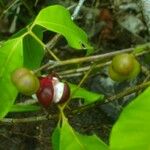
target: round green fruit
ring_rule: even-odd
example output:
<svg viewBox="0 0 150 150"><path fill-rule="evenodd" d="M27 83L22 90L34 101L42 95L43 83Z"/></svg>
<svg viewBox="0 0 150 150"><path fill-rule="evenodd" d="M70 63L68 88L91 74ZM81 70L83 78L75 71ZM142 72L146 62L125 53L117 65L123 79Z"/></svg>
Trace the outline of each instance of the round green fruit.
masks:
<svg viewBox="0 0 150 150"><path fill-rule="evenodd" d="M12 82L16 87L19 92L25 95L31 95L35 93L36 93L36 92L39 88L40 85L39 82L38 78L35 76L33 72L25 68L20 68L15 70L14 70L11 75L11 78Z"/></svg>
<svg viewBox="0 0 150 150"><path fill-rule="evenodd" d="M126 75L124 76L131 74L129 73L133 70L134 66L134 58L132 54L131 54L123 53L125 54L120 54L114 57L112 61L112 67L115 72L121 75Z"/></svg>
<svg viewBox="0 0 150 150"><path fill-rule="evenodd" d="M134 60L134 67L132 71L128 77L129 80L133 79L140 73L141 67L139 63L135 58Z"/></svg>
<svg viewBox="0 0 150 150"><path fill-rule="evenodd" d="M117 72L116 73L113 69L111 64L109 67L108 73L110 78L115 81L119 82L123 82L122 81L126 80L127 77L125 76L120 75L122 76L120 76Z"/></svg>
<svg viewBox="0 0 150 150"><path fill-rule="evenodd" d="M120 54L114 57L110 66L109 67L109 72L108 72L111 79L118 82L121 82L125 80L130 80L134 78L139 74L141 69L140 66L139 62L136 59L132 54L128 54L127 53L123 54Z"/></svg>

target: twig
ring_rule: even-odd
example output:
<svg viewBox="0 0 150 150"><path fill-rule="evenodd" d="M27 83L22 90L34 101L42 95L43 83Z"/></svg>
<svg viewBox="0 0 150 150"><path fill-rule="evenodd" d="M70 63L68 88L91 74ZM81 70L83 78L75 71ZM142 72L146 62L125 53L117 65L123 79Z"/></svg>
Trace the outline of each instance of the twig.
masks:
<svg viewBox="0 0 150 150"><path fill-rule="evenodd" d="M58 41L60 39L61 35L60 34L56 34L46 45L47 50L48 49L52 49Z"/></svg>
<svg viewBox="0 0 150 150"><path fill-rule="evenodd" d="M29 105L37 103L39 101L36 99L29 99L23 102L16 103L16 105Z"/></svg>
<svg viewBox="0 0 150 150"><path fill-rule="evenodd" d="M61 79L62 78L67 78L78 77L83 75L83 72L78 72L80 73L75 73L62 75L59 75Z"/></svg>
<svg viewBox="0 0 150 150"><path fill-rule="evenodd" d="M56 115L52 115L54 116L48 115L50 116L44 115L40 116L36 116L25 118L5 118L2 120L0 120L0 123L13 124L22 123L24 123L29 122L27 123L32 122L36 122L49 120L53 118L56 118L58 116Z"/></svg>
<svg viewBox="0 0 150 150"><path fill-rule="evenodd" d="M84 72L90 69L91 65L90 65L83 67L79 68L75 69L77 68L73 69L67 70L60 72L58 72L58 75L66 77L66 75L69 75L67 74L71 75L70 74L76 72L74 73L79 73ZM98 64L96 65L95 66L93 69L100 68L108 65L112 62L110 61L106 61L108 62Z"/></svg>
<svg viewBox="0 0 150 150"><path fill-rule="evenodd" d="M72 15L72 18L73 20L77 17L82 6L85 1L86 0L79 0L79 2L74 11Z"/></svg>
<svg viewBox="0 0 150 150"><path fill-rule="evenodd" d="M108 102L113 101L119 99L120 99L120 98L135 92L147 87L150 86L150 81L146 82L145 82L139 85L137 85L133 87L128 88L121 92L116 95L110 96L112 97L107 98L105 102Z"/></svg>
<svg viewBox="0 0 150 150"><path fill-rule="evenodd" d="M59 61L59 58L48 48L46 46L36 35L35 33L31 31L31 29L28 30L28 31L31 36L34 37L37 42L45 49L46 49L55 60Z"/></svg>

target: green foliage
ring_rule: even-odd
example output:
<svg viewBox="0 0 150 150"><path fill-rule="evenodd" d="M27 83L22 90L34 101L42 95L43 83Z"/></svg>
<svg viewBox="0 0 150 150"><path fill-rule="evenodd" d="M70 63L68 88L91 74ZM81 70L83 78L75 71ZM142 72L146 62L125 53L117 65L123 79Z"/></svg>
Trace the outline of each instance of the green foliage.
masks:
<svg viewBox="0 0 150 150"><path fill-rule="evenodd" d="M23 44L24 48L23 52L24 58L24 66L30 69L34 69L38 68L41 64L41 60L43 59L44 53L43 46L34 38L30 35L29 34L25 36L23 40ZM41 41L43 37L42 33L43 33L41 29L40 28L36 28L38 29L34 30L34 32Z"/></svg>
<svg viewBox="0 0 150 150"><path fill-rule="evenodd" d="M139 63L136 59L132 54L124 53L116 55L112 60L112 63L110 64L108 73L110 78L115 81L120 82L127 80L129 80L133 79L140 73L141 69L141 67Z"/></svg>
<svg viewBox="0 0 150 150"><path fill-rule="evenodd" d="M84 104L89 104L94 102L98 100L101 100L102 101L104 97L102 94L95 93L87 90L84 88L78 87L77 85L73 84L69 84L69 85L71 88L72 98L80 98L84 99Z"/></svg>
<svg viewBox="0 0 150 150"><path fill-rule="evenodd" d="M95 135L90 136L82 135L76 132L69 124L67 118L66 118L63 116L61 124L62 125L58 124L57 129L56 127L53 133L52 140L52 142L54 150L87 150L108 150L108 148L106 144Z"/></svg>
<svg viewBox="0 0 150 150"><path fill-rule="evenodd" d="M44 27L49 30L55 32L62 34L66 39L67 40L69 45L74 48L79 49L87 49L89 54L90 53L92 52L92 47L89 45L86 33L77 26L75 24L71 19L71 17L69 11L62 6L58 5L54 5L46 8L41 11L37 17L34 22L34 24L40 25L40 26Z"/></svg>
<svg viewBox="0 0 150 150"><path fill-rule="evenodd" d="M110 139L110 149L113 150L148 150L150 149L150 145L149 141L150 137L150 87L149 87L126 107L121 114L117 122L113 127Z"/></svg>
<svg viewBox="0 0 150 150"><path fill-rule="evenodd" d="M15 99L17 95L17 91L13 84L12 84L11 80L10 75L13 70L22 66L23 64L22 40L21 38L17 38L8 41L4 43L0 49L0 119L4 117L10 109L15 100Z"/></svg>

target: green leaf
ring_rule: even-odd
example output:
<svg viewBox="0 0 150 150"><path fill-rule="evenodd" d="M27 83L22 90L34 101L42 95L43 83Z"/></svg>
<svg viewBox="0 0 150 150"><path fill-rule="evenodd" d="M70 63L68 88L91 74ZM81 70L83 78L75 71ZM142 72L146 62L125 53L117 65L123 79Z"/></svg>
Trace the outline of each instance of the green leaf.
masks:
<svg viewBox="0 0 150 150"><path fill-rule="evenodd" d="M26 112L33 111L37 111L41 109L41 107L36 105L21 105L15 104L17 105L12 105L12 106L9 112Z"/></svg>
<svg viewBox="0 0 150 150"><path fill-rule="evenodd" d="M30 69L34 69L38 68L41 64L41 62L43 58L44 54L44 50L43 48L32 36L28 35L24 37L23 41L24 51L23 49L24 55L24 66Z"/></svg>
<svg viewBox="0 0 150 150"><path fill-rule="evenodd" d="M71 18L70 14L68 10L62 6L58 5L53 5L55 6L50 6L41 10L37 17L36 18L34 24L39 25L51 31L56 32L63 35L66 39L67 40L69 45L74 48L79 49L87 49L89 54L90 53L94 50L93 49L88 42L88 39L86 33L74 23L71 19Z"/></svg>
<svg viewBox="0 0 150 150"><path fill-rule="evenodd" d="M110 149L113 150L150 150L150 141L149 143L150 135L150 87L149 87L125 108L121 114L117 122L113 127L110 139Z"/></svg>
<svg viewBox="0 0 150 150"><path fill-rule="evenodd" d="M28 28L26 27L20 30L16 33L11 36L11 39L17 38L21 36L27 32L28 32Z"/></svg>
<svg viewBox="0 0 150 150"><path fill-rule="evenodd" d="M100 101L101 100L102 101L104 97L104 95L96 93L89 91L84 88L78 87L78 86L74 84L70 84L69 82L69 85L71 89L71 93L73 94L72 98L83 98L84 100L84 104L89 104L99 100Z"/></svg>
<svg viewBox="0 0 150 150"><path fill-rule="evenodd" d="M11 72L15 69L20 67L23 65L23 61L22 44L22 39L20 38L17 38L9 40L7 42L3 43L3 44L0 48L0 119L4 117L7 113L11 107L14 102L18 92L17 91L15 87L13 85L10 78Z"/></svg>
<svg viewBox="0 0 150 150"><path fill-rule="evenodd" d="M23 38L23 55L24 63L24 67L26 67L30 69L34 69L33 70L37 68L41 65L41 62L43 58L44 54L44 49L38 41L33 37L29 34L26 34L28 32L28 28L29 26L25 28L23 28L23 29L19 31L10 38L12 38L16 37ZM44 29L41 27L38 26L34 27L32 31L35 35L35 37L36 35L38 39L42 41L43 37L43 33ZM25 36L24 36L25 34L27 35Z"/></svg>
<svg viewBox="0 0 150 150"><path fill-rule="evenodd" d="M108 148L106 144L95 135L89 136L80 134L75 131L74 130L69 124L66 118L64 117L62 121L62 125L60 128L60 125L57 126L53 133L52 138L53 149L56 150L108 150Z"/></svg>

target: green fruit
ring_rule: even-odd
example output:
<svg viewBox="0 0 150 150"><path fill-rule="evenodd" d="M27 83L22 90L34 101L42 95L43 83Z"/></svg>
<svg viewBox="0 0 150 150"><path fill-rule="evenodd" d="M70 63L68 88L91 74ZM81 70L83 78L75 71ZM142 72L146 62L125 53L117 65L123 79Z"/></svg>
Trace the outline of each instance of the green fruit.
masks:
<svg viewBox="0 0 150 150"><path fill-rule="evenodd" d="M133 70L134 66L134 59L133 55L125 53L124 54L120 54L114 57L112 61L112 67L115 72L121 75L129 75L132 70Z"/></svg>
<svg viewBox="0 0 150 150"><path fill-rule="evenodd" d="M135 58L134 60L134 67L132 71L128 77L129 80L134 78L140 73L141 67L139 63Z"/></svg>
<svg viewBox="0 0 150 150"><path fill-rule="evenodd" d="M35 76L33 72L25 68L19 68L12 72L11 77L11 79L14 85L15 85L19 92L25 95L31 95L35 93L36 93L36 92L39 88L40 85L39 82L38 78Z"/></svg>
<svg viewBox="0 0 150 150"><path fill-rule="evenodd" d="M109 67L109 75L112 80L119 82L121 82L125 80L130 80L134 78L139 74L141 69L140 66L139 62L138 62L132 54L128 54L124 53L126 54L120 54L114 57L110 66Z"/></svg>
<svg viewBox="0 0 150 150"><path fill-rule="evenodd" d="M110 78L115 81L119 82L123 82L122 81L126 80L127 77L125 76L120 75L122 76L120 76L117 72L116 73L113 69L111 64L109 67L108 73Z"/></svg>

